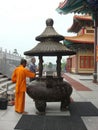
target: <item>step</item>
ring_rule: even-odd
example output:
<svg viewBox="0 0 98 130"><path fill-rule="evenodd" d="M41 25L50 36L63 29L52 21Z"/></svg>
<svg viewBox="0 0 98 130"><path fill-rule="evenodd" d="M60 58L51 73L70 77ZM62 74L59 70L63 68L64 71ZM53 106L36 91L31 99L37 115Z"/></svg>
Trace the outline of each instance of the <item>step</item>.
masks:
<svg viewBox="0 0 98 130"><path fill-rule="evenodd" d="M0 90L0 95L5 94L3 93L8 93L10 91L14 92L15 90L15 83L10 84L9 86L5 85L7 86L3 88L2 86Z"/></svg>
<svg viewBox="0 0 98 130"><path fill-rule="evenodd" d="M15 87L15 83L12 83L12 84L8 86L8 91L11 90L13 90L14 92Z"/></svg>
<svg viewBox="0 0 98 130"><path fill-rule="evenodd" d="M4 75L0 74L0 78L4 77Z"/></svg>
<svg viewBox="0 0 98 130"><path fill-rule="evenodd" d="M14 91L15 85L16 84L12 82L11 79L10 79L1 73L0 74L0 96L2 96L2 94L6 94L6 92L12 90L10 91Z"/></svg>
<svg viewBox="0 0 98 130"><path fill-rule="evenodd" d="M7 77L4 77L0 78L0 83L7 81L9 79Z"/></svg>
<svg viewBox="0 0 98 130"><path fill-rule="evenodd" d="M5 88L13 83L11 82L13 81L9 80L8 81L1 83L0 84L0 89Z"/></svg>

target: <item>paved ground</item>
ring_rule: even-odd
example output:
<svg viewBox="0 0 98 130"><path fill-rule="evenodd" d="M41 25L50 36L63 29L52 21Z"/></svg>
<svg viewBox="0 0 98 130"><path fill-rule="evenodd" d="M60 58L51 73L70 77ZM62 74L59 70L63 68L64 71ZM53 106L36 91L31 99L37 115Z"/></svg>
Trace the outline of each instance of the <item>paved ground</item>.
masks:
<svg viewBox="0 0 98 130"><path fill-rule="evenodd" d="M94 105L95 106L98 108L98 84L93 83L93 77L91 74L90 76L78 75L66 73L64 77L65 77L64 80L66 80L72 84L73 84L73 92L71 96L74 101L84 101L82 102L88 101L92 102ZM14 106L8 106L7 110L0 110L0 130L14 130L14 128L21 117L23 115L18 114L14 112ZM60 108L60 103L58 102L53 102L51 103L47 103L46 115L70 115L70 113L69 111L61 112L59 108ZM90 117L82 117L83 120L88 130L98 130L98 116L92 117L92 116ZM30 115L31 114L36 114L36 109L34 103L30 97L26 96L26 111L28 111Z"/></svg>

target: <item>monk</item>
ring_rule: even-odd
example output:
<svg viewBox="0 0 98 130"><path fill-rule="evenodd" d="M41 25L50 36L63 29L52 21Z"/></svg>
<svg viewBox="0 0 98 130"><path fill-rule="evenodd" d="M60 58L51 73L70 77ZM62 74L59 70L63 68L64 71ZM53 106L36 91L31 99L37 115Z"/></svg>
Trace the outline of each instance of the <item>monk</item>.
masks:
<svg viewBox="0 0 98 130"><path fill-rule="evenodd" d="M17 67L15 69L12 74L12 78L11 76L12 82L16 83L15 92L15 111L18 113L28 113L24 111L25 107L25 99L26 85L26 77L32 78L30 77L35 78L35 73L31 72L29 69L25 68L27 63L28 62L24 59L21 59L20 65Z"/></svg>

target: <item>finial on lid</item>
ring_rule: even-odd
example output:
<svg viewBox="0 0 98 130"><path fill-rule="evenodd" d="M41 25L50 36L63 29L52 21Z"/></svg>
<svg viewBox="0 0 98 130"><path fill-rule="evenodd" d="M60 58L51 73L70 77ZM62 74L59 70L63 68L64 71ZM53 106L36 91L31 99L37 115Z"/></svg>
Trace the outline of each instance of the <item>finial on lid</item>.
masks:
<svg viewBox="0 0 98 130"><path fill-rule="evenodd" d="M46 21L46 25L49 26L53 26L54 21L52 20L54 19L48 18Z"/></svg>

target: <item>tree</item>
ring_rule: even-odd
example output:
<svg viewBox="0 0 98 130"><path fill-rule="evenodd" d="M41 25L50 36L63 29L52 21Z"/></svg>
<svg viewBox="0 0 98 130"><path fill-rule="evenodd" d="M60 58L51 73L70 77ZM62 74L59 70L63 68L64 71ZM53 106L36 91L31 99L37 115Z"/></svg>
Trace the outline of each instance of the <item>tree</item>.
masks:
<svg viewBox="0 0 98 130"><path fill-rule="evenodd" d="M19 55L17 49L14 49L13 54L18 55Z"/></svg>
<svg viewBox="0 0 98 130"><path fill-rule="evenodd" d="M61 67L62 71L65 71L66 63L65 59L62 59L61 63Z"/></svg>
<svg viewBox="0 0 98 130"><path fill-rule="evenodd" d="M49 61L48 68L52 68L53 66L54 65L50 62Z"/></svg>

